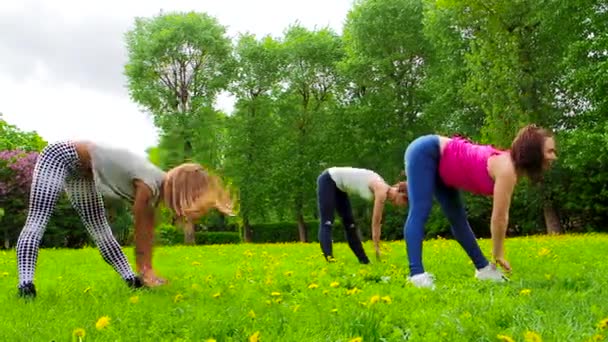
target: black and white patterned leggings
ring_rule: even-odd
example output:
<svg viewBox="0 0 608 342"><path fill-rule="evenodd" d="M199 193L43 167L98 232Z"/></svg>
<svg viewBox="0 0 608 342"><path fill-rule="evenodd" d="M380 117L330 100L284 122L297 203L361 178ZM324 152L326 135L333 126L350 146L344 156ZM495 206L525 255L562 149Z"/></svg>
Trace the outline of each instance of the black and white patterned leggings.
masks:
<svg viewBox="0 0 608 342"><path fill-rule="evenodd" d="M29 211L25 225L19 237L16 249L19 275L19 286L34 282L33 281L40 243L50 217L62 190L65 190L73 206L81 218L86 228L99 248L103 258L109 264L126 280L134 279L135 275L125 255L113 235L106 218L102 197L96 187L92 177L86 177L79 168L80 163L75 146L72 142L57 142L49 145L42 150L34 169L29 202Z"/></svg>

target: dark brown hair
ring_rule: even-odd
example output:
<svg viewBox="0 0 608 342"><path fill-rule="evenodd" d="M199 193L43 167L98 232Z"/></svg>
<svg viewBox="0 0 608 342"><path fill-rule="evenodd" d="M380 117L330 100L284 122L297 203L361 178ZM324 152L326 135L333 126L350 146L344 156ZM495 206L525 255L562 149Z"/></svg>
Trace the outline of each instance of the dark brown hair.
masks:
<svg viewBox="0 0 608 342"><path fill-rule="evenodd" d="M544 144L546 139L553 136L552 132L533 124L530 124L520 129L512 143L510 152L516 171L523 174L534 182L539 182L542 178L544 158Z"/></svg>
<svg viewBox="0 0 608 342"><path fill-rule="evenodd" d="M224 206L230 207L232 203L229 192L225 189L221 181L217 176L209 174L201 165L193 163L184 163L168 171L165 180L163 197L165 205L174 211L177 216L182 217L199 217L203 215L210 209L220 204Z"/></svg>

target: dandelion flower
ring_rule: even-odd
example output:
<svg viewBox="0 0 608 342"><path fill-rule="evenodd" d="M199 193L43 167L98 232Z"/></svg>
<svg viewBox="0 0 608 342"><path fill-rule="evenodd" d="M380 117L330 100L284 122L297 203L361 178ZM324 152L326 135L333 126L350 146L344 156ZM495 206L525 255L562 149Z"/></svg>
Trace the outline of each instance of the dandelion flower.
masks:
<svg viewBox="0 0 608 342"><path fill-rule="evenodd" d="M532 331L528 331L524 333L524 341L529 342L542 342L542 340L541 336L536 333Z"/></svg>
<svg viewBox="0 0 608 342"><path fill-rule="evenodd" d="M271 296L281 296L281 293L279 292L275 292L277 291L273 292L272 291Z"/></svg>
<svg viewBox="0 0 608 342"><path fill-rule="evenodd" d="M204 341L206 342L217 342L215 339L211 338L206 340Z"/></svg>
<svg viewBox="0 0 608 342"><path fill-rule="evenodd" d="M500 334L496 337L500 340L498 341L507 342L514 342L516 341L512 338L506 335L500 335Z"/></svg>
<svg viewBox="0 0 608 342"><path fill-rule="evenodd" d="M99 318L95 325L96 327L96 329L101 330L107 327L110 323L110 318L107 316L103 316Z"/></svg>
<svg viewBox="0 0 608 342"><path fill-rule="evenodd" d="M359 288L354 287L354 288L347 290L346 293L348 295L352 295L357 293L361 291L361 290L357 289Z"/></svg>
<svg viewBox="0 0 608 342"><path fill-rule="evenodd" d="M334 283L333 281L330 285L330 287L335 288L339 287L339 282L334 281Z"/></svg>
<svg viewBox="0 0 608 342"><path fill-rule="evenodd" d="M319 287L317 284L313 283L312 283L307 287L310 289L314 289Z"/></svg>
<svg viewBox="0 0 608 342"><path fill-rule="evenodd" d="M545 256L549 254L550 254L551 251L548 249L543 247L538 253L539 256Z"/></svg>
<svg viewBox="0 0 608 342"><path fill-rule="evenodd" d="M600 334L594 334L589 341L592 342L596 342L603 341L605 337L604 335Z"/></svg>
<svg viewBox="0 0 608 342"><path fill-rule="evenodd" d="M139 302L139 297L137 296L133 296L129 298L129 302L132 304L135 304Z"/></svg>
<svg viewBox="0 0 608 342"><path fill-rule="evenodd" d="M531 291L530 289L523 289L520 291L520 295L523 296L528 295L532 292Z"/></svg>
<svg viewBox="0 0 608 342"><path fill-rule="evenodd" d="M606 318L602 320L598 323L598 328L601 330L606 330L604 329L608 328L608 318Z"/></svg>
<svg viewBox="0 0 608 342"><path fill-rule="evenodd" d="M81 328L78 328L73 331L73 336L76 337L80 338L84 338L86 334L85 330Z"/></svg>
<svg viewBox="0 0 608 342"><path fill-rule="evenodd" d="M358 337L354 338L348 341L351 342L361 342L363 341L362 337Z"/></svg>
<svg viewBox="0 0 608 342"><path fill-rule="evenodd" d="M175 303L179 302L183 300L183 296L182 294L178 294L176 295L175 295L174 299L174 303Z"/></svg>
<svg viewBox="0 0 608 342"><path fill-rule="evenodd" d="M259 342L260 340L260 336L259 338L260 333L261 332L257 331L256 332L252 334L249 338L249 342Z"/></svg>
<svg viewBox="0 0 608 342"><path fill-rule="evenodd" d="M370 304L374 304L378 302L380 300L380 296L379 295L375 295L370 298Z"/></svg>

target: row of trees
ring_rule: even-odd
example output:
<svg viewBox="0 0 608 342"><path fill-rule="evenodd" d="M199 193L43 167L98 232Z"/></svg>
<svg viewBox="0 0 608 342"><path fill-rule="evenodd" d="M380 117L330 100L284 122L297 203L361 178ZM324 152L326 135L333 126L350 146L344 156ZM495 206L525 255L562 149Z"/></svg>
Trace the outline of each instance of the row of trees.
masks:
<svg viewBox="0 0 608 342"><path fill-rule="evenodd" d="M416 0L359 0L347 14L341 35L327 28L310 30L294 22L280 37L257 37L246 32L231 40L219 21L204 13L163 13L153 17L136 19L134 28L125 35L129 56L125 69L130 97L152 116L161 134L160 145L149 150L150 159L166 169L192 159L221 174L238 193L240 212L235 222L213 215L201 223L216 229L236 224L242 229L245 240L250 240L259 224L290 221L295 223L284 229L298 229L301 241L306 241L316 214L316 177L328 166L347 165L376 169L390 183L398 180L403 169L403 154L409 142L424 133L463 134L475 140L507 149L520 126L532 122L554 129L557 134L559 161L541 187L519 186L510 215L512 234L551 231L603 230L606 217L608 174L605 170L608 127L605 120L608 110L608 6L601 0L546 1ZM487 235L491 201L485 198L466 196L472 225L479 235ZM385 237L400 238L406 213L391 208L385 216ZM236 101L233 113L222 113L213 104L222 93L234 94ZM435 210L427 230L435 235L449 231L446 220ZM369 221L370 205L354 199L355 216L364 228Z"/></svg>
<svg viewBox="0 0 608 342"><path fill-rule="evenodd" d="M127 33L129 61L125 68L132 98L154 117L163 134L159 154L164 167L192 158L227 176L239 190L242 224L248 236L252 224L287 219L296 220L302 241L306 235L306 219L316 216L315 179L324 168L334 165L349 165L373 168L390 181L397 180L403 167L403 153L410 140L423 133L460 134L507 149L520 126L533 122L556 130L563 157L542 188L520 187L512 214L515 231L561 230L563 225L573 229L602 222L606 198L602 193L604 186L603 155L596 150L606 148L605 131L608 33L606 4L597 0L564 2L548 1L518 1L364 0L356 2L347 15L342 35L325 28L310 30L296 24L287 28L281 37L242 35L231 42L218 20L203 13L173 13L138 19L134 30ZM488 227L489 203L485 199L469 198L471 219L478 222L482 231ZM219 93L228 91L236 97L235 111L229 115L214 110L212 105ZM363 202L354 203L358 219L366 220L370 212ZM403 220L403 213L391 213L387 219L399 230ZM446 222L437 217L437 229L445 229Z"/></svg>

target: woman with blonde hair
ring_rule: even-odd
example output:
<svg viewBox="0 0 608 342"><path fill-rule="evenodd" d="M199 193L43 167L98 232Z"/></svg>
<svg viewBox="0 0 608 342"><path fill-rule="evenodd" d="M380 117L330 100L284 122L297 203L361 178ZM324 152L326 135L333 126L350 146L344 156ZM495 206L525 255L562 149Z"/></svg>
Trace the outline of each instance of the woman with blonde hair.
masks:
<svg viewBox="0 0 608 342"><path fill-rule="evenodd" d="M103 259L115 269L130 287L160 286L166 281L157 276L152 267L152 254L156 207L162 202L180 218L194 220L214 208L227 215L232 215L232 202L229 194L216 176L210 175L200 164L186 163L165 172L144 158L126 150L113 148L90 142L61 141L45 146L38 159L33 174L30 194L28 215L16 247L19 276L18 295L25 297L36 297L36 289L33 282L40 242L61 191L65 190L71 202L100 251ZM137 276L133 271L107 223L102 194L131 202L135 226L135 247Z"/></svg>

